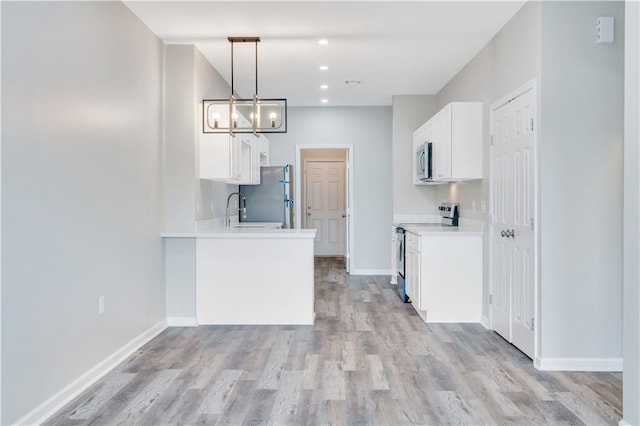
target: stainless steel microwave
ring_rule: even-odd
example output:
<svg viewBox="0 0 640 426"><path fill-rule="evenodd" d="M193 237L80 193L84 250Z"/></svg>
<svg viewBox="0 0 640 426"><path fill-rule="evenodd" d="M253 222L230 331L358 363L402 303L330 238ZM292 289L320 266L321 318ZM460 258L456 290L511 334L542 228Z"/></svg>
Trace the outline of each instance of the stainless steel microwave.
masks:
<svg viewBox="0 0 640 426"><path fill-rule="evenodd" d="M420 145L416 152L416 175L417 180L426 181L432 180L433 176L433 144L430 142L425 142L424 144Z"/></svg>

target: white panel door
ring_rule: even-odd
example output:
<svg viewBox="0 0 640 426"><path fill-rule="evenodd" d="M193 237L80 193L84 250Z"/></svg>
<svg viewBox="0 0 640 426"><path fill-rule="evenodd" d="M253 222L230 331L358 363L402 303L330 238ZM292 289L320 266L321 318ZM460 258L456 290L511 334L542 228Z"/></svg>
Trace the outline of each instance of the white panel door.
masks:
<svg viewBox="0 0 640 426"><path fill-rule="evenodd" d="M345 256L345 225L346 221L345 206L345 162L333 161L308 161L306 165L306 227L318 229L315 241L315 254L321 256Z"/></svg>
<svg viewBox="0 0 640 426"><path fill-rule="evenodd" d="M530 357L534 356L534 311L535 301L533 211L534 207L534 129L534 113L535 103L534 90L530 89L494 111L492 115L493 140L491 181L493 198L492 203L493 222L492 227L492 323L494 330L511 342Z"/></svg>

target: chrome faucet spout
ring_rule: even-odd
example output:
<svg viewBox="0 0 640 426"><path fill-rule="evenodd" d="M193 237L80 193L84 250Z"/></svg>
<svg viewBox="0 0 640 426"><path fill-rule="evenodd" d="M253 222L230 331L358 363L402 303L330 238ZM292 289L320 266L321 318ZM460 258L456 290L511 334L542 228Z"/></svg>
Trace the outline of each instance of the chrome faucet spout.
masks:
<svg viewBox="0 0 640 426"><path fill-rule="evenodd" d="M231 199L233 195L238 195L238 212L242 214L242 218L246 218L246 197L240 191L229 194L226 205L226 209L225 222L226 227L230 227L231 219L229 213L229 204ZM242 203L242 207L240 207L241 205Z"/></svg>

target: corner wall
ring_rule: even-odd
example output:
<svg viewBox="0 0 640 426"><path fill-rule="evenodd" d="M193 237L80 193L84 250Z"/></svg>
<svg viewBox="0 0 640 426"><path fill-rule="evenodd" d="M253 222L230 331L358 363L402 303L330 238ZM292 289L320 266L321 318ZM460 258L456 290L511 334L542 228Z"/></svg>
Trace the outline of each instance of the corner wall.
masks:
<svg viewBox="0 0 640 426"><path fill-rule="evenodd" d="M436 213L436 186L414 185L413 164L416 160L413 150L413 132L437 112L435 95L401 95L393 96L392 105L393 112L392 135L392 162L393 184L393 217L400 215L423 215Z"/></svg>
<svg viewBox="0 0 640 426"><path fill-rule="evenodd" d="M194 45L167 45L165 62L167 103L165 165L165 221L164 228L165 232L196 232L198 221L218 220L222 224L228 194L237 191L239 186L199 179L199 134L201 127L201 100L209 98L227 98L231 88ZM165 248L165 265L167 314L169 325L195 325L195 239L169 238L164 240Z"/></svg>
<svg viewBox="0 0 640 426"><path fill-rule="evenodd" d="M216 182L199 179L199 129L201 129L201 100L209 98L226 98L230 92L230 87L194 45L167 45L165 65L166 73L166 116L165 183L164 201L165 207L165 232L192 232L196 230L197 221L209 220L224 217L226 198L228 194L237 190L237 185L228 185L224 182Z"/></svg>
<svg viewBox="0 0 640 426"><path fill-rule="evenodd" d="M163 44L120 2L2 2L2 10L2 382L2 424L33 423L55 406L41 405L134 340L163 327L165 311L162 244L159 235L162 230L162 105ZM98 296L105 296L105 314L98 316Z"/></svg>
<svg viewBox="0 0 640 426"><path fill-rule="evenodd" d="M624 3L611 1L588 2L542 2L542 42L539 164L540 200L540 285L541 367L548 363L558 369L572 369L581 362L589 365L580 368L600 370L622 369L622 253L624 86ZM595 39L595 23L598 16L615 16L615 43L608 45L597 45Z"/></svg>

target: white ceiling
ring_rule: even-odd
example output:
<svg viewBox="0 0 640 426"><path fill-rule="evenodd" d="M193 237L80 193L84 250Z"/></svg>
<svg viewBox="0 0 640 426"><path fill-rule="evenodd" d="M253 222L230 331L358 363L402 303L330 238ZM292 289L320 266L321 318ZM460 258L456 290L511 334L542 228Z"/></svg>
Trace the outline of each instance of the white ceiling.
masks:
<svg viewBox="0 0 640 426"><path fill-rule="evenodd" d="M326 98L330 106L391 105L392 95L435 94L482 48L523 5L524 1L381 1L329 2L295 1L282 2L260 1L125 1L126 5L156 34L167 43L195 44L216 69L230 82L230 45L227 36L258 36L262 39L258 46L259 95L264 98L287 98L290 106L318 106L322 98ZM254 90L253 44L235 44L234 88L243 96L250 97ZM362 84L345 84L345 80L361 80ZM329 71L319 71L319 65L329 65ZM324 46L317 44L322 37L330 43ZM328 90L320 90L321 83L329 85Z"/></svg>

